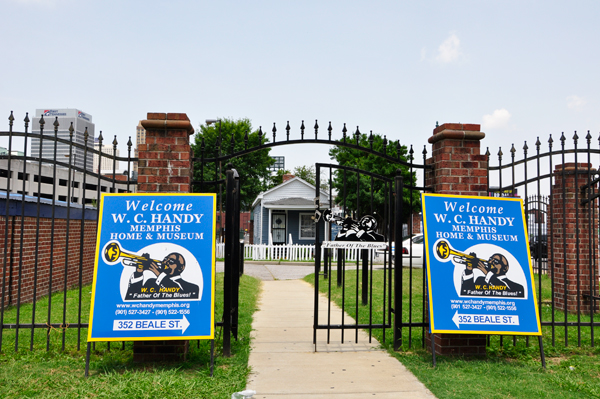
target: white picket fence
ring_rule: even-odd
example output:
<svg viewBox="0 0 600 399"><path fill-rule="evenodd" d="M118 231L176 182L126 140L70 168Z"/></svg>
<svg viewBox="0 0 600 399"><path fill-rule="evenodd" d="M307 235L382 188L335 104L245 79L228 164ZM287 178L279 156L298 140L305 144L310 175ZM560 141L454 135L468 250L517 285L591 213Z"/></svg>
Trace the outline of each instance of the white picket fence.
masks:
<svg viewBox="0 0 600 399"><path fill-rule="evenodd" d="M253 244L246 244L244 247L244 258L248 260L265 260L270 261L275 260L298 261L314 261L315 245L301 245L297 244L283 245ZM346 261L356 261L359 254L359 249L345 249ZM225 248L224 243L218 243L216 249L216 258L225 258ZM333 261L337 261L338 250L332 251L333 257ZM374 250L370 250L369 258L378 256ZM321 259L323 259L324 248L321 248Z"/></svg>

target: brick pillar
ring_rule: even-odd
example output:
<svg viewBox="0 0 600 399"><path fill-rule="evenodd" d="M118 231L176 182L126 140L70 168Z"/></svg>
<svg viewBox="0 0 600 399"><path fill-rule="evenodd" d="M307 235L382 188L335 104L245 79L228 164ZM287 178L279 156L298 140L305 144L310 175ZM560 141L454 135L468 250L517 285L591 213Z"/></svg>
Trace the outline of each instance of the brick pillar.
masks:
<svg viewBox="0 0 600 399"><path fill-rule="evenodd" d="M425 162L434 168L426 172L425 185L432 187L435 194L443 194L481 196L487 196L487 157L480 154L480 142L486 135L480 131L480 125L474 124L444 124L435 128L432 135L428 140L432 145L432 157ZM435 334L435 348L436 354L447 355L455 354L462 355L486 355L486 334ZM431 350L431 338L427 334L426 341L427 348ZM430 308L427 302L426 311Z"/></svg>
<svg viewBox="0 0 600 399"><path fill-rule="evenodd" d="M597 213L593 212L591 220L588 211L588 205L581 205L581 200L585 199L585 194L580 188L588 183L588 169L591 165L584 163L569 163L562 165L556 165L555 175L551 198L552 204L552 237L548 239L548 256L554 258L549 260L549 264L553 266L555 279L554 294L556 309L576 313L580 310L584 313L591 313L591 302L586 295L590 295L592 272L591 268L597 269L597 248L592 250L592 256L590 265L590 233L595 234L594 228L599 226ZM591 169L592 175L597 171ZM550 248L552 242L554 249Z"/></svg>
<svg viewBox="0 0 600 399"><path fill-rule="evenodd" d="M189 136L195 131L185 113L147 113L147 120L140 121L146 131L146 143L139 145L138 166L138 193L189 193L191 189L192 164L191 159L191 148L189 142ZM189 340L170 340L168 341L134 341L134 362L178 361L186 358L189 347Z"/></svg>
<svg viewBox="0 0 600 399"><path fill-rule="evenodd" d="M139 145L138 180L138 192L158 192L189 193L191 184L191 148L189 142L189 137L194 130L186 114L178 113L147 113L147 119L140 122L146 130L146 143Z"/></svg>

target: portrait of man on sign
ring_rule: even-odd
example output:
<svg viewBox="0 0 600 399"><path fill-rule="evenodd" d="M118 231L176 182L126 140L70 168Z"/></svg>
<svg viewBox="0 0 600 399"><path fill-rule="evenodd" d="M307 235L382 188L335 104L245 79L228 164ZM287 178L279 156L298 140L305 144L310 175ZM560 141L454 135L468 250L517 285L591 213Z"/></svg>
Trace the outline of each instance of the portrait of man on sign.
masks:
<svg viewBox="0 0 600 399"><path fill-rule="evenodd" d="M447 240L438 240L434 246L434 256L441 262L451 262L454 266L454 284L456 291L460 297L492 297L506 299L516 298L520 299L527 298L526 281L524 273L518 262L512 255L502 248L494 245L485 243L476 245L464 251L458 251L452 248ZM487 260L479 258L477 253L491 254Z"/></svg>
<svg viewBox="0 0 600 399"><path fill-rule="evenodd" d="M506 275L509 269L509 265L508 261L504 255L497 253L492 255L487 262L478 259L475 253L469 253L473 257L466 261L466 267L462 274L461 296L499 296L515 298L523 298L525 295L524 286L511 280ZM476 278L475 277L474 269L478 270L483 274Z"/></svg>
<svg viewBox="0 0 600 399"><path fill-rule="evenodd" d="M119 284L122 299L126 301L173 300L201 300L203 281L202 271L197 260L186 248L170 243L159 243L150 245L137 252L128 251L124 249L118 241L110 241L103 249L103 260L106 265L113 267L119 264L123 266ZM162 260L153 259L151 254L165 254Z"/></svg>
<svg viewBox="0 0 600 399"><path fill-rule="evenodd" d="M174 252L169 254L158 264L155 260L149 259L148 253L141 256L148 259L137 262L132 260L123 259L123 262L136 262L136 270L130 277L126 300L155 299L153 293L160 293L173 294L163 296L166 298L176 298L197 299L199 294L199 286L183 279L181 274L185 269L185 258L179 253ZM156 276L144 279L144 270L148 270Z"/></svg>

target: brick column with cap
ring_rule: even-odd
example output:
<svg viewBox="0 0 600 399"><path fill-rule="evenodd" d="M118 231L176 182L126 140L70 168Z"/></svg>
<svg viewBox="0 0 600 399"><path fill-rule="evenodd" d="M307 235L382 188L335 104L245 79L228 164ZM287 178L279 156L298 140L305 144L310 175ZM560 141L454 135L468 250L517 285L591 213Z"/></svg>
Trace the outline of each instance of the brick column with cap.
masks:
<svg viewBox="0 0 600 399"><path fill-rule="evenodd" d="M595 271L597 267L597 250L590 250L590 246L595 242L589 240L599 225L597 212L592 212L593 218L589 217L588 205L580 204L587 196L580 188L588 183L588 171L593 176L596 172L588 163L568 163L563 165L557 165L554 171L555 178L551 196L552 206L552 237L548 239L548 254L550 258L548 264L554 266L554 299L556 309L573 313L580 311L584 313L591 313L591 302L589 298L592 281L592 267Z"/></svg>
<svg viewBox="0 0 600 399"><path fill-rule="evenodd" d="M432 135L428 140L432 147L432 157L425 162L434 168L426 172L425 185L433 188L433 192L437 194L444 194L478 196L486 196L488 187L487 176L487 156L480 154L480 142L485 136L478 124L444 124L435 128ZM486 335L480 334L435 334L435 348L436 354L447 355L455 354L462 355L486 355ZM431 349L431 338L427 334L426 341L427 348ZM429 307L428 302L426 306L426 313Z"/></svg>
<svg viewBox="0 0 600 399"><path fill-rule="evenodd" d="M141 124L146 131L146 143L139 145L138 168L138 193L189 193L191 189L192 170L190 136L194 131L193 127L185 113L147 113L147 120L142 120ZM134 362L175 361L185 359L189 348L189 340L166 340L162 341L134 341Z"/></svg>

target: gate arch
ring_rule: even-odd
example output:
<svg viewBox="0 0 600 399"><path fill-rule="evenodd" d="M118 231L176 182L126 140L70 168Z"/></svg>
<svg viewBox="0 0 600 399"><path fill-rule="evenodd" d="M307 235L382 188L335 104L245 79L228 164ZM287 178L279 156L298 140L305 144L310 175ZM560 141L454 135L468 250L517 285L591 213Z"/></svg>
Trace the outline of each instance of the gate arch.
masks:
<svg viewBox="0 0 600 399"><path fill-rule="evenodd" d="M254 152L281 146L308 144L326 145L355 151L366 156L374 156L405 171L409 178L405 180L400 192L406 192L411 200L407 203L407 207L413 208L415 204L412 200L413 194L428 189L417 185L417 172L422 170L424 180L425 171L433 168L426 164L427 151L425 145L422 153L423 159L422 165L414 162L415 152L412 145L406 146L401 145L399 140L389 142L385 135L379 143L379 151L372 132L368 135L361 133L358 127L355 132L349 135L345 123L341 131L342 137L336 140L332 136L333 128L329 122L326 136L320 139L318 121L314 127L314 137L306 137L304 122L300 127L300 138L291 138L289 121L285 129L285 139L277 142L277 126L273 124L271 140L259 127L258 133L259 145L249 146L250 130L246 131L243 141L243 149L239 150L241 142L235 140L234 135L229 136L220 134L215 147L211 148L207 147L204 140L200 141L199 152L192 159L196 168L193 182L194 190L216 192L219 198L224 186L228 194L233 195L236 190L230 190L226 181L236 181L236 186L243 177L244 170L233 171L239 175L233 180L222 178L225 168L233 170L232 159L242 157ZM343 170L347 173L357 173L375 180L384 181L388 189L387 204L389 211L395 206L392 193L397 192L395 176L383 176L376 173L362 170L348 166L317 163L316 199L319 197L320 169L325 168ZM391 305L392 294L391 277L392 271L389 252L385 252L384 266L386 277L385 310L387 317L380 323L371 323L367 326L353 324L352 329L365 328L391 328L391 315L392 309L398 309L399 314L402 314L402 304ZM316 287L315 293L318 289L318 278L321 274L325 280L330 278L331 261L334 257L330 250L323 251L319 237L315 242ZM391 213L382 220L386 226L386 235L392 249L392 237L400 242L402 237L402 221L392 224ZM239 209L225 208L226 222L225 232L234 231L239 224ZM243 263L243 251L231 250L233 256L230 260L226 255L226 276L227 269ZM408 310L409 327L424 329L424 314L420 322L414 323L411 305ZM204 180L204 172L208 165L215 168L215 180ZM230 327L234 333L237 320L224 318L225 336ZM237 285L234 281L231 288L225 288L227 296L237 297ZM401 340L401 327L395 330L395 347L399 347ZM232 299L230 314L235 315L237 307L237 298ZM239 199L226 199L218 198L217 203L236 203ZM319 326L317 322L314 327L315 337L317 329L326 328L331 330L331 326ZM401 267L399 277L396 279L399 291L402 281ZM325 257L323 273L320 273L321 256ZM397 259L401 262L401 247L399 243ZM233 211L237 220L230 219L229 215ZM398 226L397 233L391 230L393 226ZM233 270L234 280L239 280L234 277L238 274ZM412 297L412 283L409 289ZM413 329L409 328L409 338ZM398 317L399 325L403 324ZM401 200L406 195L400 195ZM229 281L227 275L224 280ZM410 271L412 279L412 267Z"/></svg>

